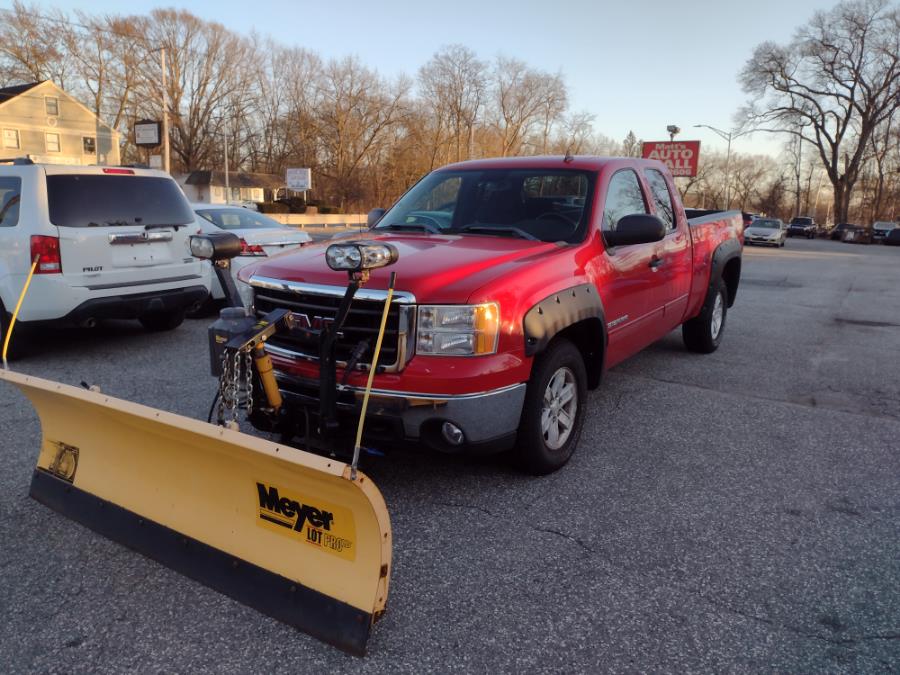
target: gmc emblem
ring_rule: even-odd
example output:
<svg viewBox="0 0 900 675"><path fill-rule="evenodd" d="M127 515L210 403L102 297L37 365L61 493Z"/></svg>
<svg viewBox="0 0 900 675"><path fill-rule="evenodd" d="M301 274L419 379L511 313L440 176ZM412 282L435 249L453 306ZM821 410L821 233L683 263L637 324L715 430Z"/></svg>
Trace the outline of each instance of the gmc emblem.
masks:
<svg viewBox="0 0 900 675"><path fill-rule="evenodd" d="M292 312L292 316L295 326L302 329L313 330L322 330L327 323L333 323L334 321L333 317L312 316L302 313Z"/></svg>

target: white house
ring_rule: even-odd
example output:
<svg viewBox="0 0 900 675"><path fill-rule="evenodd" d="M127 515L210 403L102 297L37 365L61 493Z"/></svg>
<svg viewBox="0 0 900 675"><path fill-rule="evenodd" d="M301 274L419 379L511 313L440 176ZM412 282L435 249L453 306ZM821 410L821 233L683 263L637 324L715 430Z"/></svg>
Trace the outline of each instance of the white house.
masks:
<svg viewBox="0 0 900 675"><path fill-rule="evenodd" d="M271 174L236 172L230 172L228 181L230 194L226 200L225 176L224 172L216 171L199 170L175 177L191 202L216 204L272 201L277 190L285 188L285 177Z"/></svg>
<svg viewBox="0 0 900 675"><path fill-rule="evenodd" d="M2 158L29 156L34 162L81 165L102 164L120 164L119 133L96 116L92 111L52 82L47 81L0 88L0 128L2 132Z"/></svg>

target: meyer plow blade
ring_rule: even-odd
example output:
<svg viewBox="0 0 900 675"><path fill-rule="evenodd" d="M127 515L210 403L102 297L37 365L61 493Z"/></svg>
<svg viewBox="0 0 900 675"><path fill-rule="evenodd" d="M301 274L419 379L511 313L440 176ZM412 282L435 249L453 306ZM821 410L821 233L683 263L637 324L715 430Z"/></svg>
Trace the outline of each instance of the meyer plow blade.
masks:
<svg viewBox="0 0 900 675"><path fill-rule="evenodd" d="M360 472L353 479L349 465L224 428L89 391L8 371L0 371L0 379L18 386L36 407L42 426L41 450L29 492L33 498L90 528L262 612L350 653L363 655L373 622L383 613L387 597L391 559L391 533L388 512L378 488Z"/></svg>

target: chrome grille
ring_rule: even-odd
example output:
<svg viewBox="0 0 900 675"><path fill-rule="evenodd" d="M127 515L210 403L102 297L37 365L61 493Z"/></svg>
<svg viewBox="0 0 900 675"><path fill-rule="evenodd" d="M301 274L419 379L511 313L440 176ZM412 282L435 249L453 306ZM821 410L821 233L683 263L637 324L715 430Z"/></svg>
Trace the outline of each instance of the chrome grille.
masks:
<svg viewBox="0 0 900 675"><path fill-rule="evenodd" d="M258 318L276 309L286 309L296 314L305 315L311 327L320 328L323 322L335 319L345 288L294 284L287 288L275 288L275 283L258 284L251 281L254 286L254 306ZM346 363L355 347L362 341L369 341L359 365L363 367L369 366L377 337L385 300L373 296L386 294L367 290L355 296L335 348L336 358L339 364ZM378 364L389 372L401 369L410 356L414 306L402 303L406 299L401 296L391 304ZM267 341L273 354L284 354L317 360L319 351L318 340L296 331L280 331Z"/></svg>

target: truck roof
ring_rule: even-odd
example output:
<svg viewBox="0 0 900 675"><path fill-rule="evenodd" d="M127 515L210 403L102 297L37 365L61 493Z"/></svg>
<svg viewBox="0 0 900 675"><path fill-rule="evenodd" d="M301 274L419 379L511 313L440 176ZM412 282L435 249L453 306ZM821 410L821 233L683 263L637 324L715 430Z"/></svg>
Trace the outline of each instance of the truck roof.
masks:
<svg viewBox="0 0 900 675"><path fill-rule="evenodd" d="M528 168L551 169L575 169L597 171L607 167L643 166L656 168L665 167L662 161L628 157L573 156L567 161L565 156L559 155L552 156L532 156L479 159L460 162L441 167L438 171L448 171L482 169L505 169Z"/></svg>

